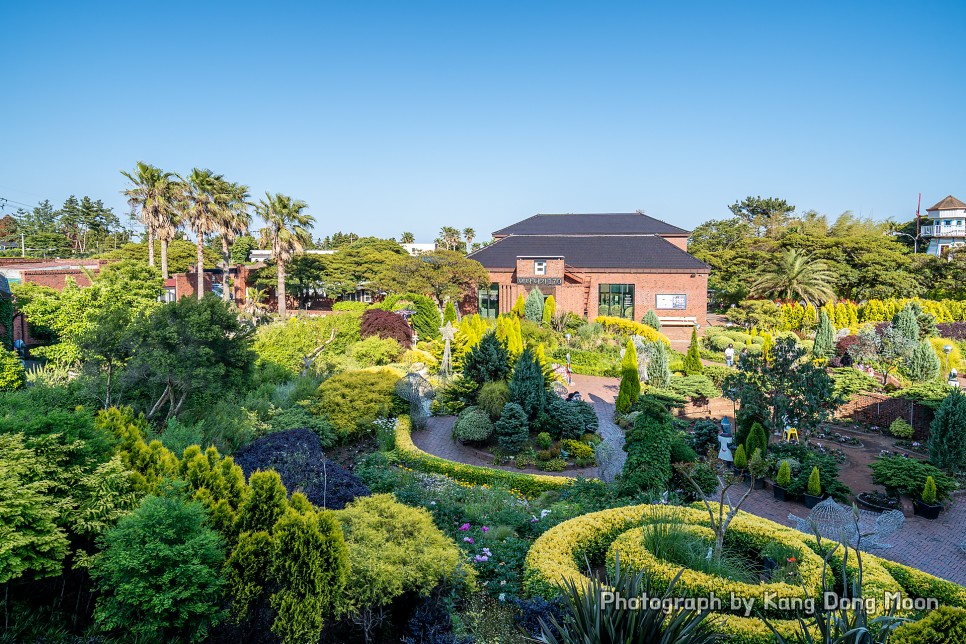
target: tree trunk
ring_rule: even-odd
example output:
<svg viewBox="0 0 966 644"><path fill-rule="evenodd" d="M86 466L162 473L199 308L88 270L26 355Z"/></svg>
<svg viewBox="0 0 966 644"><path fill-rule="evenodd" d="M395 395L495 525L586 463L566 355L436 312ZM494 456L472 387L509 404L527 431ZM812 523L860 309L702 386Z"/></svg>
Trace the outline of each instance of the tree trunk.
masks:
<svg viewBox="0 0 966 644"><path fill-rule="evenodd" d="M204 275L203 271L204 257L203 235L199 232L198 234L197 247L197 297L200 301L204 296Z"/></svg>
<svg viewBox="0 0 966 644"><path fill-rule="evenodd" d="M278 312L283 321L286 317L285 286L285 268L284 263L280 259L277 263L277 271L278 275L277 292Z"/></svg>
<svg viewBox="0 0 966 644"><path fill-rule="evenodd" d="M155 233L153 224L148 224L147 228L148 246L148 260L149 266L154 267L155 265L155 256L154 245Z"/></svg>
<svg viewBox="0 0 966 644"><path fill-rule="evenodd" d="M168 241L163 238L160 242L161 266L162 275L164 280L169 279L168 264Z"/></svg>
<svg viewBox="0 0 966 644"><path fill-rule="evenodd" d="M222 238L223 272L222 278L223 292L222 297L223 301L227 302L230 300L229 293L229 279L230 257L230 250L226 238L222 234Z"/></svg>

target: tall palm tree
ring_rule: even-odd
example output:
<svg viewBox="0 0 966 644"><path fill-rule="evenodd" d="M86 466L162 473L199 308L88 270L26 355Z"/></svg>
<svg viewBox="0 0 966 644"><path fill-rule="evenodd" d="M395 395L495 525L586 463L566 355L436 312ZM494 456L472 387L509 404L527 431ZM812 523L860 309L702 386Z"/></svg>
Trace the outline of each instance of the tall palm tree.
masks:
<svg viewBox="0 0 966 644"><path fill-rule="evenodd" d="M211 170L194 168L184 182L184 200L185 206L184 219L196 236L197 260L197 296L200 301L204 296L204 285L203 272L205 235L212 233L215 229L220 212L226 202L225 192L227 184L222 175L215 174Z"/></svg>
<svg viewBox="0 0 966 644"><path fill-rule="evenodd" d="M463 235L466 240L466 252L468 253L472 252L472 242L476 234L474 229L468 227L463 230Z"/></svg>
<svg viewBox="0 0 966 644"><path fill-rule="evenodd" d="M779 255L773 263L762 268L751 288L750 295L754 297L772 297L785 300L800 300L812 305L819 306L827 301L834 299L835 295L833 287L835 275L822 260L814 260L806 253L793 248Z"/></svg>
<svg viewBox="0 0 966 644"><path fill-rule="evenodd" d="M130 181L131 186L122 193L127 196L131 208L140 208L140 218L147 232L148 254L148 263L152 268L155 264L154 241L159 222L173 210L176 194L176 175L162 170L152 165L139 161L132 173L121 171L122 175Z"/></svg>
<svg viewBox="0 0 966 644"><path fill-rule="evenodd" d="M251 219L248 187L237 183L228 183L223 187L222 202L218 210L214 224L214 229L220 236L222 251L222 265L223 269L222 278L223 289L222 296L224 301L229 301L229 270L231 262L231 246L240 235L247 234Z"/></svg>
<svg viewBox="0 0 966 644"><path fill-rule="evenodd" d="M278 311L282 318L286 318L285 283L285 264L297 253L302 251L305 245L311 244L311 236L306 227L314 223L314 219L303 211L309 206L305 201L295 200L285 195L266 193L266 199L260 201L256 206L257 213L266 222L266 227L261 229L260 236L263 244L271 248L272 257L276 263L278 276L277 287Z"/></svg>
<svg viewBox="0 0 966 644"><path fill-rule="evenodd" d="M161 270L163 278L167 280L169 276L169 263L168 256L170 244L174 239L182 223L182 214L186 209L185 202L186 196L184 183L180 181L171 181L170 186L170 207L159 211L155 226L155 236L159 242Z"/></svg>

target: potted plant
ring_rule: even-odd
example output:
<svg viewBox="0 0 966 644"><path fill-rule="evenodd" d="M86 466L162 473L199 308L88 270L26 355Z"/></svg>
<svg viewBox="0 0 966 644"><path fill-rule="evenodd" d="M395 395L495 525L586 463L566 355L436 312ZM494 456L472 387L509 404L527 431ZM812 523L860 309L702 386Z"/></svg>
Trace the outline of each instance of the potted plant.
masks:
<svg viewBox="0 0 966 644"><path fill-rule="evenodd" d="M764 489L765 485L765 477L769 470L769 466L763 457L762 452L760 448L755 448L748 465L749 471L751 475L754 489Z"/></svg>
<svg viewBox="0 0 966 644"><path fill-rule="evenodd" d="M812 470L808 479L807 492L803 495L805 506L810 509L823 500L819 469L816 465Z"/></svg>
<svg viewBox="0 0 966 644"><path fill-rule="evenodd" d="M774 498L781 501L787 501L787 488L791 481L791 469L787 460L783 460L777 473L773 487Z"/></svg>
<svg viewBox="0 0 966 644"><path fill-rule="evenodd" d="M743 445L738 445L737 449L734 452L734 456L733 467L735 472L739 478L743 476L747 467L747 457L745 449Z"/></svg>
<svg viewBox="0 0 966 644"><path fill-rule="evenodd" d="M931 475L927 477L920 499L914 499L914 514L932 520L936 519L943 508L943 504L937 501L937 491L935 481Z"/></svg>

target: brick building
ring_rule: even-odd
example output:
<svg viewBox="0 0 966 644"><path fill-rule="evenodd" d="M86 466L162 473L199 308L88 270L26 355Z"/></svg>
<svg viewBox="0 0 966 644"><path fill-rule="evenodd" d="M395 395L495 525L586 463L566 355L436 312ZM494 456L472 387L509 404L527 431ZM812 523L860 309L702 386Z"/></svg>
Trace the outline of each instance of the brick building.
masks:
<svg viewBox="0 0 966 644"><path fill-rule="evenodd" d="M706 325L709 266L687 253L688 231L640 213L610 214L539 214L492 233L496 241L469 255L489 271L491 284L480 288L478 298L479 313L487 318L509 312L519 295L535 288L555 298L557 310L571 312L591 320L600 315L610 315L639 321L647 310L654 309L665 326L689 327L695 324Z"/></svg>

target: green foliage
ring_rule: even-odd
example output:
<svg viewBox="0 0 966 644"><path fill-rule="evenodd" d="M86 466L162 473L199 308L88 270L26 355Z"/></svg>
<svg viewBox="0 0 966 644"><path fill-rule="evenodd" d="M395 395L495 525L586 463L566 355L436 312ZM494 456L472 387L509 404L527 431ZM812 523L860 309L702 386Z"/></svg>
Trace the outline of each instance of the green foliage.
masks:
<svg viewBox="0 0 966 644"><path fill-rule="evenodd" d="M448 300L445 306L442 321L443 327L447 323L451 323L455 325L458 321L457 312L452 300Z"/></svg>
<svg viewBox="0 0 966 644"><path fill-rule="evenodd" d="M584 417L578 407L579 401L567 401L558 397L553 397L548 406L547 413L550 419L549 425L552 434L559 438L566 439L577 439L587 431Z"/></svg>
<svg viewBox="0 0 966 644"><path fill-rule="evenodd" d="M510 370L509 365L509 358L506 346L497 338L495 333L490 332L484 335L480 341L464 356L463 365L463 374L464 378L480 384L488 382L497 382L505 380Z"/></svg>
<svg viewBox="0 0 966 644"><path fill-rule="evenodd" d="M658 388L668 388L672 381L672 373L669 363L668 350L663 342L654 342L649 345L650 361L648 368L648 385ZM706 375L712 378L712 373L709 368L706 368Z"/></svg>
<svg viewBox="0 0 966 644"><path fill-rule="evenodd" d="M345 355L355 364L362 368L392 364L398 360L402 351L402 346L393 338L381 338L373 336L364 339L349 346Z"/></svg>
<svg viewBox="0 0 966 644"><path fill-rule="evenodd" d="M672 419L667 410L661 405L648 401L642 401L638 404L640 411L633 427L626 432L623 449L628 453L620 478L622 488L630 494L644 489L662 493L666 490L672 474L671 459L671 444L674 434Z"/></svg>
<svg viewBox="0 0 966 644"><path fill-rule="evenodd" d="M407 405L395 395L395 386L400 377L393 371L386 368L345 372L331 377L320 385L317 395L317 402L312 411L327 418L341 442L349 442L362 436L372 434L374 430L373 422L378 418L383 418L403 413L408 409Z"/></svg>
<svg viewBox="0 0 966 644"><path fill-rule="evenodd" d="M520 318L523 318L525 314L525 309L526 301L524 296L521 292L518 297L514 305L511 310L511 314L512 314Z"/></svg>
<svg viewBox="0 0 966 644"><path fill-rule="evenodd" d="M813 355L820 358L831 358L835 353L835 330L826 312L823 308L819 313L819 319L812 351Z"/></svg>
<svg viewBox="0 0 966 644"><path fill-rule="evenodd" d="M344 532L350 563L347 584L337 606L338 614L350 616L365 629L368 642L371 630L380 624L383 609L405 594L426 597L441 584L454 588L462 577L473 573L464 565L461 550L435 526L432 517L426 509L411 507L398 502L389 493L356 499L342 510L335 512Z"/></svg>
<svg viewBox="0 0 966 644"><path fill-rule="evenodd" d="M644 315L641 322L657 331L661 331L661 323L656 313L653 309L649 309Z"/></svg>
<svg viewBox="0 0 966 644"><path fill-rule="evenodd" d="M927 504L933 504L936 502L937 492L935 480L931 476L927 476L923 489L921 497L922 501Z"/></svg>
<svg viewBox="0 0 966 644"><path fill-rule="evenodd" d="M743 470L747 468L748 461L744 444L738 446L734 453L734 461L733 461L735 469L739 470Z"/></svg>
<svg viewBox="0 0 966 644"><path fill-rule="evenodd" d="M261 361L280 365L292 373L299 373L306 369L306 361L310 370L316 372L323 371L326 356L344 354L350 345L361 340L360 327L361 315L356 313L344 313L337 315L307 317L293 316L284 321L262 326L257 329L253 345L255 351ZM318 359L313 360L312 356L325 345ZM332 338L331 344L325 344Z"/></svg>
<svg viewBox="0 0 966 644"><path fill-rule="evenodd" d="M755 450L760 450L763 455L767 454L768 444L768 436L763 426L759 422L754 422L745 443L746 454L754 454Z"/></svg>
<svg viewBox="0 0 966 644"><path fill-rule="evenodd" d="M877 391L880 387L878 382L867 374L850 367L831 369L830 372L834 383L834 387L833 391L836 396L846 401L852 398L857 393L869 391Z"/></svg>
<svg viewBox="0 0 966 644"><path fill-rule="evenodd" d="M452 435L454 440L461 442L483 442L490 438L494 431L494 427L487 412L479 407L473 406L464 409L459 415L454 425Z"/></svg>
<svg viewBox="0 0 966 644"><path fill-rule="evenodd" d="M687 375L703 374L703 365L701 361L700 346L696 328L692 328L692 335L688 351L684 359L684 370Z"/></svg>
<svg viewBox="0 0 966 644"><path fill-rule="evenodd" d="M442 302L448 298L461 298L467 291L474 291L479 284L489 284L489 276L486 270L479 262L467 258L463 253L451 250L435 250L415 256L406 253L393 259L385 265L373 281L383 290L390 292L413 292L431 294L436 301Z"/></svg>
<svg viewBox="0 0 966 644"><path fill-rule="evenodd" d="M539 324L542 320L544 305L544 297L539 288L534 288L528 293L524 307L524 317L529 320Z"/></svg>
<svg viewBox="0 0 966 644"><path fill-rule="evenodd" d="M908 399L928 407L932 409L937 410L953 390L943 381L928 381L926 382L916 383L893 393L892 397Z"/></svg>
<svg viewBox="0 0 966 644"><path fill-rule="evenodd" d="M906 367L906 372L909 378L915 382L921 382L934 380L940 377L942 368L939 358L928 339L924 339L919 342L909 358Z"/></svg>
<svg viewBox="0 0 966 644"><path fill-rule="evenodd" d="M918 342L920 338L919 331L919 326L915 309L910 304L906 304L902 309L892 320L893 326L900 335L911 342Z"/></svg>
<svg viewBox="0 0 966 644"><path fill-rule="evenodd" d="M249 263L249 258L252 250L256 250L258 247L257 242L253 236L249 235L241 235L231 244L230 251L230 260L232 264L245 264ZM170 244L169 246L169 270L170 268Z"/></svg>
<svg viewBox="0 0 966 644"><path fill-rule="evenodd" d="M25 445L22 434L0 434L0 583L5 584L27 573L39 578L58 574L68 548L67 536L57 524L58 513L57 502L46 493L50 482L35 479L39 456Z"/></svg>
<svg viewBox="0 0 966 644"><path fill-rule="evenodd" d="M549 433L545 432L541 432L537 434L535 441L538 449L546 450L550 448L553 442L552 438Z"/></svg>
<svg viewBox="0 0 966 644"><path fill-rule="evenodd" d="M897 418L889 425L889 432L893 437L901 439L911 439L914 434L914 428L902 418Z"/></svg>
<svg viewBox="0 0 966 644"><path fill-rule="evenodd" d="M204 640L210 628L222 619L220 601L223 582L221 567L224 557L224 544L216 532L205 525L207 515L199 502L187 502L170 490L163 496L147 496L137 510L122 519L102 537L102 553L95 559L91 572L101 593L97 601L94 617L101 630L123 634L123 638L146 642L164 642L178 640L195 642Z"/></svg>
<svg viewBox="0 0 966 644"><path fill-rule="evenodd" d="M807 490L809 495L814 496L821 496L822 490L820 475L818 467L813 467L808 479Z"/></svg>
<svg viewBox="0 0 966 644"><path fill-rule="evenodd" d="M495 424L495 429L498 439L501 448L510 453L518 453L526 443L528 438L528 428L527 415L522 406L515 402L509 402L504 407L499 419Z"/></svg>
<svg viewBox="0 0 966 644"><path fill-rule="evenodd" d="M505 404L510 401L510 396L509 387L506 382L485 382L480 389L477 399L478 406L487 413L492 420L497 420Z"/></svg>
<svg viewBox="0 0 966 644"><path fill-rule="evenodd" d="M889 644L949 644L966 641L966 610L948 606L942 606L927 613L920 620L902 624L893 632L889 640Z"/></svg>
<svg viewBox="0 0 966 644"><path fill-rule="evenodd" d="M705 375L698 374L679 377L672 377L668 384L667 389L691 401L705 399L720 397L722 393L720 389Z"/></svg>
<svg viewBox="0 0 966 644"><path fill-rule="evenodd" d="M250 492L245 499L239 506L237 520L234 528L237 533L245 532L269 531L287 510L287 493L279 474L273 470L267 471L257 471L252 474L248 483Z"/></svg>
<svg viewBox="0 0 966 644"><path fill-rule="evenodd" d="M783 488L787 488L791 480L791 469L788 460L783 460L780 465L775 480L776 485Z"/></svg>
<svg viewBox="0 0 966 644"><path fill-rule="evenodd" d="M626 414L639 397L641 388L636 349L632 340L628 340L621 363L621 378L616 407L618 412Z"/></svg>
<svg viewBox="0 0 966 644"><path fill-rule="evenodd" d="M0 346L0 391L10 391L22 388L26 382L26 373L22 362L16 352L4 349Z"/></svg>
<svg viewBox="0 0 966 644"><path fill-rule="evenodd" d="M526 347L517 360L509 383L510 400L520 406L531 421L538 418L544 409L546 384L541 366L530 349Z"/></svg>
<svg viewBox="0 0 966 644"><path fill-rule="evenodd" d="M875 461L870 466L873 472L873 482L877 484L896 488L903 493L913 496L920 494L924 487L928 477L932 477L936 486L938 498L944 499L959 487L955 478L949 476L936 467L913 458L907 458L899 456L886 456Z"/></svg>
<svg viewBox="0 0 966 644"><path fill-rule="evenodd" d="M382 308L395 311L407 309L416 311L410 318L410 323L420 340L432 340L440 337L440 328L444 325L438 308L431 298L424 295L412 293L390 295L378 305Z"/></svg>
<svg viewBox="0 0 966 644"><path fill-rule="evenodd" d="M938 467L955 474L966 470L966 431L962 431L966 424L966 394L956 390L947 396L938 409L930 426L930 436L928 442L930 461Z"/></svg>
<svg viewBox="0 0 966 644"><path fill-rule="evenodd" d="M545 300L542 315L542 324L546 325L550 325L556 313L556 305L554 295L549 295Z"/></svg>

